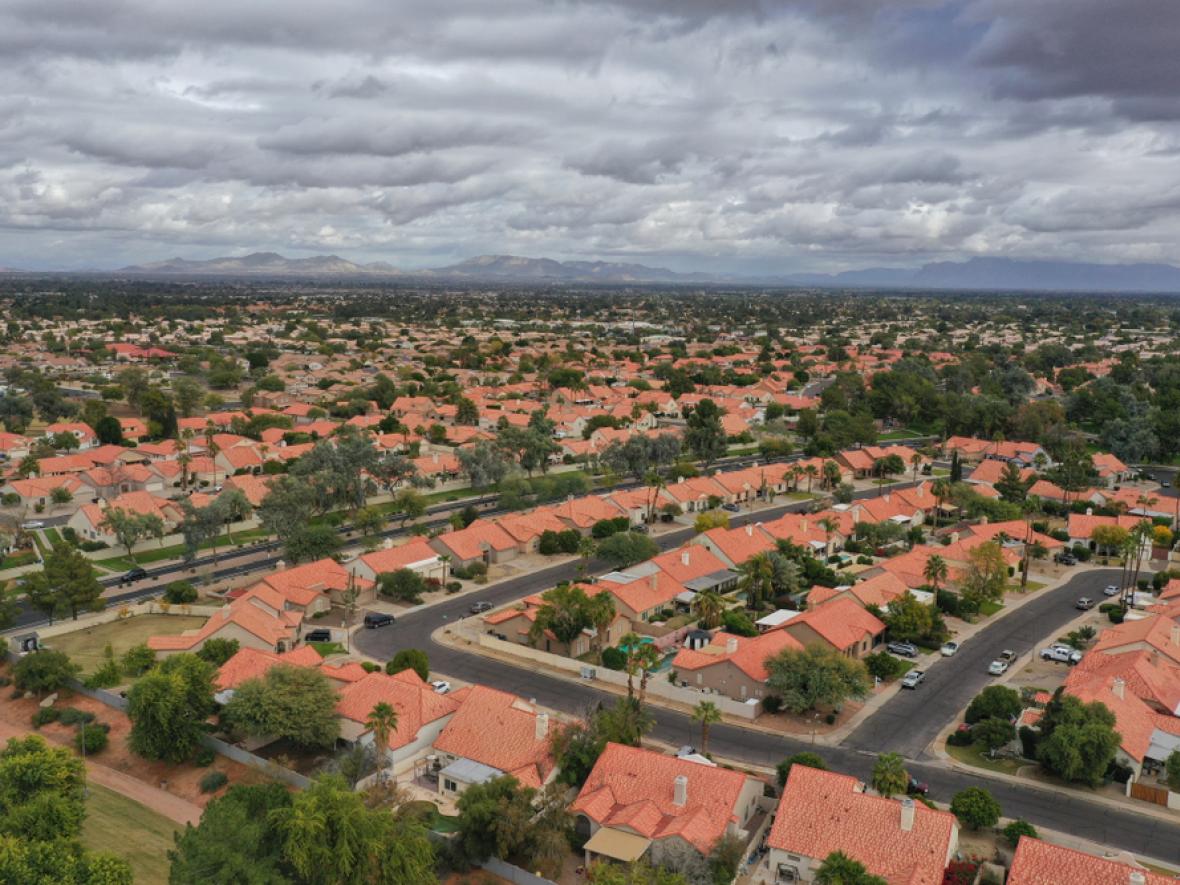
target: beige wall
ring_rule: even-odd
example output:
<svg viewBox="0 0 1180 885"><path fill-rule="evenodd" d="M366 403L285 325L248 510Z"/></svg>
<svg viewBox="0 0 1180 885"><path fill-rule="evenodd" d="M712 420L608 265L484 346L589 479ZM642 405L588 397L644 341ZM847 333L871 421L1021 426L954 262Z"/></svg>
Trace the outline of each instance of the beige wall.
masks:
<svg viewBox="0 0 1180 885"><path fill-rule="evenodd" d="M687 682L690 686L700 689L710 689L725 696L741 701L751 697L762 698L768 693L767 685L750 677L730 661L726 660L697 670L679 671L679 681Z"/></svg>

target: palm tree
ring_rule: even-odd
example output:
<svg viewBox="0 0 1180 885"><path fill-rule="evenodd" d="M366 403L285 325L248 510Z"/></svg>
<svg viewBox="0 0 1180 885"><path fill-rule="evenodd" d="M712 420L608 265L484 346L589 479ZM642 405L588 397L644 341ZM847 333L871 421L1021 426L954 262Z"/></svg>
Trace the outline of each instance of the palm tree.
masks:
<svg viewBox="0 0 1180 885"><path fill-rule="evenodd" d="M807 477L807 493L811 494L813 481L819 474L818 468L813 464L808 464L803 468L803 472Z"/></svg>
<svg viewBox="0 0 1180 885"><path fill-rule="evenodd" d="M589 560L595 553L597 549L597 544L591 537L581 537L578 543L578 553L581 558L578 567L579 576L580 578L585 576Z"/></svg>
<svg viewBox="0 0 1180 885"><path fill-rule="evenodd" d="M947 579L949 571L947 564L943 558L937 554L933 554L928 557L924 568L923 575L928 582L936 596L942 582Z"/></svg>
<svg viewBox="0 0 1180 885"><path fill-rule="evenodd" d="M797 465L793 465L788 472L792 486L792 490L796 492L798 491L798 485L799 481L803 475L803 470Z"/></svg>
<svg viewBox="0 0 1180 885"><path fill-rule="evenodd" d="M839 465L835 461L829 460L823 461L823 474L825 485L830 489L834 489L840 482L841 477Z"/></svg>
<svg viewBox="0 0 1180 885"><path fill-rule="evenodd" d="M383 701L377 703L371 711L366 721L366 727L373 732L378 754L378 761L379 773L383 773L388 763L388 746L391 735L396 732L398 724L398 712L392 705Z"/></svg>
<svg viewBox="0 0 1180 885"><path fill-rule="evenodd" d="M639 670L635 658L635 650L641 643L641 637L633 631L624 635L620 641L620 645L626 650L626 657L624 665L624 669L628 676L627 687L627 695L629 699L634 697L634 677Z"/></svg>
<svg viewBox="0 0 1180 885"><path fill-rule="evenodd" d="M212 462L213 466L213 486L216 487L217 483L217 471L216 456L220 453L220 448L213 438L217 430L212 421L208 421L205 426L206 453Z"/></svg>
<svg viewBox="0 0 1180 885"><path fill-rule="evenodd" d="M944 502L948 499L951 493L952 484L946 478L939 478L934 481L931 486L931 490L936 500L935 524L936 528L940 520Z"/></svg>
<svg viewBox="0 0 1180 885"><path fill-rule="evenodd" d="M693 708L692 718L701 724L701 753L707 756L708 750L709 725L722 721L721 710L711 701L702 701Z"/></svg>
<svg viewBox="0 0 1180 885"><path fill-rule="evenodd" d="M595 643L598 663L602 664L605 641L608 636L608 631L616 616L616 610L613 596L605 591L590 597L587 607L587 612L596 631Z"/></svg>
<svg viewBox="0 0 1180 885"><path fill-rule="evenodd" d="M825 535L825 555L831 555L830 545L831 541L831 534L839 528L839 524L833 517L825 517L819 520L819 524L824 531Z"/></svg>
<svg viewBox="0 0 1180 885"><path fill-rule="evenodd" d="M923 459L919 453L915 452L910 458L910 462L913 473L913 481L917 482L918 473Z"/></svg>
<svg viewBox="0 0 1180 885"><path fill-rule="evenodd" d="M714 590L704 590L697 594L692 604L703 628L710 629L717 627L721 622L726 606L724 598Z"/></svg>
<svg viewBox="0 0 1180 885"><path fill-rule="evenodd" d="M739 586L742 591L746 593L746 605L751 610L756 610L762 600L771 597L773 590L774 566L767 553L763 552L752 557L740 566L738 570L741 575Z"/></svg>
<svg viewBox="0 0 1180 885"><path fill-rule="evenodd" d="M646 690L650 675L660 663L662 658L654 643L641 643L633 652L636 667L640 676L638 703L641 708L645 700Z"/></svg>
<svg viewBox="0 0 1180 885"><path fill-rule="evenodd" d="M652 470L646 474L644 481L648 487L648 505L647 520L649 523L654 521L656 504L660 493L666 486L666 481L663 475L657 470Z"/></svg>
<svg viewBox="0 0 1180 885"><path fill-rule="evenodd" d="M189 471L188 469L192 462L192 456L186 448L178 454L176 460L181 469L181 485L182 491L187 492L188 487Z"/></svg>

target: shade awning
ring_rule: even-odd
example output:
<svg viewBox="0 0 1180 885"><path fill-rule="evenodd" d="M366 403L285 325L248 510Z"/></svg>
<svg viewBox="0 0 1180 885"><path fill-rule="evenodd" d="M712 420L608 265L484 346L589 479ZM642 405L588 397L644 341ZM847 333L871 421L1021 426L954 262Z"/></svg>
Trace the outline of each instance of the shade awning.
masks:
<svg viewBox="0 0 1180 885"><path fill-rule="evenodd" d="M600 827L585 845L585 849L589 852L623 862L632 862L642 857L651 844L651 840L632 833L608 827Z"/></svg>

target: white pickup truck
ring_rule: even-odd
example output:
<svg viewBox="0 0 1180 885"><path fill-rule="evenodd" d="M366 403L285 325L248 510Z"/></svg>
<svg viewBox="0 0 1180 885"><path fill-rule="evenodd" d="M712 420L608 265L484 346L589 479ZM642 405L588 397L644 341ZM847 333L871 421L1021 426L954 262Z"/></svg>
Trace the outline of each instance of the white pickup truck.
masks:
<svg viewBox="0 0 1180 885"><path fill-rule="evenodd" d="M1040 654L1042 659L1063 662L1070 664L1076 664L1082 660L1082 653L1076 649L1070 646L1062 644L1055 644L1041 650Z"/></svg>

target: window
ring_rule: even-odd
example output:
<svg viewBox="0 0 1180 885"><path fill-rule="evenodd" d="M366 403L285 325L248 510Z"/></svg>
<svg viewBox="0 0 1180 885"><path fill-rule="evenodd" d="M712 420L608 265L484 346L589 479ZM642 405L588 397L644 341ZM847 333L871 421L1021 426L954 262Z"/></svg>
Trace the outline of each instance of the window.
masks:
<svg viewBox="0 0 1180 885"><path fill-rule="evenodd" d="M449 792L458 792L458 786L456 782L450 779L444 779L444 789Z"/></svg>

